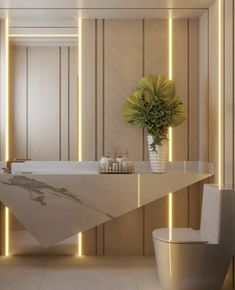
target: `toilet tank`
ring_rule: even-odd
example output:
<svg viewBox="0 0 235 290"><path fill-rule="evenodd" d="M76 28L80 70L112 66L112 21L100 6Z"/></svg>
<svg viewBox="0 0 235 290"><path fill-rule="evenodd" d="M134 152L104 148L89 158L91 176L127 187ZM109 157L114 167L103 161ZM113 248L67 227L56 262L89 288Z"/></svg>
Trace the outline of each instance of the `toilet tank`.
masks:
<svg viewBox="0 0 235 290"><path fill-rule="evenodd" d="M203 197L202 209L201 222L201 226L200 230L204 240L205 239L210 243L212 243L224 245L235 252L235 190L230 188L223 187L213 184L204 184Z"/></svg>

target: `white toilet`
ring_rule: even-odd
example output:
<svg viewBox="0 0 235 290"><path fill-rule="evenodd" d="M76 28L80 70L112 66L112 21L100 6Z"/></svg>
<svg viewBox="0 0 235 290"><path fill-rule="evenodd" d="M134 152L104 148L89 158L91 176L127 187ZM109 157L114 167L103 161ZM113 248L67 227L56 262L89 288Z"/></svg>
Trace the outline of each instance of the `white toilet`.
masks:
<svg viewBox="0 0 235 290"><path fill-rule="evenodd" d="M156 258L159 281L163 289L176 290L220 290L224 280L232 258L235 252L235 189L220 188L216 185L204 185L201 225L200 230L195 230L188 228L173 228L170 232L169 228L153 230L153 240Z"/></svg>

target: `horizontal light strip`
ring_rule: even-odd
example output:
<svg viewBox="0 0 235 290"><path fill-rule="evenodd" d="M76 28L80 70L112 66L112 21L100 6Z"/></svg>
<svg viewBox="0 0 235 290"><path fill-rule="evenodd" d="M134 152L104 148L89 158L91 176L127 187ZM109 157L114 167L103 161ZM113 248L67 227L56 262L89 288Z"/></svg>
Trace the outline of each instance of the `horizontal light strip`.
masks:
<svg viewBox="0 0 235 290"><path fill-rule="evenodd" d="M78 34L10 34L9 37L14 38L12 37L17 38L76 38L74 37L78 38Z"/></svg>

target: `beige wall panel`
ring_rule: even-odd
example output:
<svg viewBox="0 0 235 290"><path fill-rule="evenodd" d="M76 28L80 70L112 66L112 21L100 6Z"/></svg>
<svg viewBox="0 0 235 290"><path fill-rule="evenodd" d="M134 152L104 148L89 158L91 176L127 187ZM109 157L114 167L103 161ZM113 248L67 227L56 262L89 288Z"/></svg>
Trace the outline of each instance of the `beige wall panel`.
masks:
<svg viewBox="0 0 235 290"><path fill-rule="evenodd" d="M97 64L96 68L97 82L97 160L101 160L100 159L104 154L104 137L103 139L104 134L103 130L104 128L104 120L103 116L104 112L103 108L104 102L103 96L104 98L104 64L104 33L103 35L104 29L104 20L97 20Z"/></svg>
<svg viewBox="0 0 235 290"><path fill-rule="evenodd" d="M103 150L104 150L103 126L104 124L103 113L103 109L104 101L103 103L104 89L103 76L104 70L103 72L104 49L103 51L104 43L103 44L104 36L103 34L104 30L104 20L97 20L97 38L96 36L97 44L96 42L97 50L96 54L97 56L97 63L96 68L97 86L97 125L96 123L97 129L97 134L96 138L97 142L97 160L101 160L100 159L104 154ZM96 227L97 237L97 255L103 255L104 253L104 224Z"/></svg>
<svg viewBox="0 0 235 290"><path fill-rule="evenodd" d="M59 49L57 48L44 47L36 48L31 47L28 51L28 110L28 139L29 157L33 160L59 160L59 78Z"/></svg>
<svg viewBox="0 0 235 290"><path fill-rule="evenodd" d="M209 72L208 63L209 65L208 46L209 46L208 41L209 37L208 32L208 12L206 12L200 17L199 24L199 71L200 69L199 76L199 141L200 139L199 146L199 159L202 161L209 161L209 142L208 138L209 134L209 82L208 84L209 78Z"/></svg>
<svg viewBox="0 0 235 290"><path fill-rule="evenodd" d="M168 199L169 198L165 197L160 199L145 206L144 215L144 254L147 255L153 255L154 253L152 237L152 231L157 228L161 228L168 227Z"/></svg>
<svg viewBox="0 0 235 290"><path fill-rule="evenodd" d="M164 75L168 78L168 20L154 20L147 19L145 22L145 60L144 58L145 67L144 69L145 75L154 74L159 74Z"/></svg>
<svg viewBox="0 0 235 290"><path fill-rule="evenodd" d="M95 92L96 88L95 73L96 64L95 39L95 20L82 20L82 64L81 62L82 69L82 107L82 160L95 160L96 158L95 146L96 142L95 137L95 129L96 125L95 112L96 111L95 104Z"/></svg>
<svg viewBox="0 0 235 290"><path fill-rule="evenodd" d="M188 87L189 91L188 104L188 115L189 137L189 160L199 160L199 24L198 20L189 20L189 35L188 33L189 41L189 48L188 46L189 52L189 66L188 70L189 74L189 83Z"/></svg>
<svg viewBox="0 0 235 290"><path fill-rule="evenodd" d="M27 112L26 114L27 100L27 47L22 47L12 46L10 56L10 85L11 113L11 137L10 144L11 142L10 159L19 158L26 158L27 154L26 149L26 142L27 134L26 130L27 126L26 121Z"/></svg>
<svg viewBox="0 0 235 290"><path fill-rule="evenodd" d="M143 65L143 24L142 20L105 20L104 35L104 130L104 151L111 154L128 152L128 158L134 160L141 160L143 155L143 133L139 128L135 128L124 121L122 117L123 104L126 98L136 87L138 80L142 77ZM105 224L105 237L104 244L105 254L142 254L143 250L143 224L142 220L143 216L142 209L140 209Z"/></svg>
<svg viewBox="0 0 235 290"><path fill-rule="evenodd" d="M168 20L152 19L146 19L144 22L144 75L155 74L159 74L168 77L168 61L169 63L168 56ZM148 160L148 155L146 135L147 134L145 131L144 150L144 160Z"/></svg>
<svg viewBox="0 0 235 290"><path fill-rule="evenodd" d="M60 140L61 138L59 157L60 160L69 160L69 147L68 149L69 144L68 140L69 136L69 119L68 121L69 115L69 80L69 63L68 65L69 55L68 48L66 47L61 47L63 48L59 48L60 57L59 70L60 68L59 75L60 73L59 80L59 103L60 101L59 107L60 113L59 111L60 116L59 123L61 129L61 133Z"/></svg>
<svg viewBox="0 0 235 290"><path fill-rule="evenodd" d="M82 61L81 65L82 69L82 137L82 160L96 160L96 20L82 20ZM90 240L90 238L95 236L96 227L95 228L83 233L84 247L85 253L90 254L94 254L96 250L96 239ZM71 52L73 55L73 64L70 62L73 67L73 73L75 77L75 71L76 69L74 65L76 56L75 55L75 51ZM71 122L75 121L76 116L73 112L73 121L71 118ZM73 98L73 102L75 106L75 98ZM71 133L74 137L75 130L73 133ZM70 107L72 111L75 108ZM75 62L78 63L78 60ZM75 97L75 90L74 95Z"/></svg>
<svg viewBox="0 0 235 290"><path fill-rule="evenodd" d="M6 105L6 95L7 91L6 82L6 64L7 60L6 43L7 37L5 37L6 27L6 19L2 19L0 22L0 44L1 56L0 69L1 67L0 76L1 76L0 81L0 90L1 94L0 103L0 160L5 160L6 156L6 145L5 147L6 141L6 109L5 111Z"/></svg>
<svg viewBox="0 0 235 290"><path fill-rule="evenodd" d="M78 160L78 106L78 47L70 47L69 50L69 57L68 61L70 62L69 65L69 102L68 100L69 106L69 140L69 157L68 155L69 160Z"/></svg>
<svg viewBox="0 0 235 290"><path fill-rule="evenodd" d="M224 128L225 132L224 131L225 136L224 141L225 142L224 147L225 157L224 164L225 164L224 171L224 177L225 185L233 187L234 181L234 161L232 157L234 156L234 142L233 144L234 136L234 84L233 59L234 55L233 46L233 0L229 0L225 2L225 55L225 59L224 84L224 108L225 112L224 119L225 124Z"/></svg>
<svg viewBox="0 0 235 290"><path fill-rule="evenodd" d="M61 156L63 160L68 160L68 132L69 128L68 117L69 112L68 105L69 105L68 92L70 92L70 105L74 107L70 109L71 114L77 116L77 86L76 88L77 82L77 48L72 48L72 57L70 54L70 60L75 63L70 65L70 74L69 71L69 49L65 47L61 48L61 56L59 52L60 48L53 47L53 52L58 55L58 63L53 71L50 71L51 75L49 80L52 80L53 84L57 85L58 95L58 105L51 103L47 100L44 100L44 106L50 104L50 110L52 114L58 112L58 119L54 120L54 124L59 128L61 123ZM26 231L23 226L19 223L15 217L11 214L10 217L10 250L12 255L43 255L47 254L54 255L58 254L75 255L77 254L77 236L72 237L52 247L46 249L42 248L32 235ZM12 59L13 61L12 70L18 78L13 79L13 86L15 91L13 95L15 100L13 109L18 110L13 116L13 125L14 123L14 119L17 119L18 123L25 120L26 112L26 101L24 102L22 108L22 99L26 99L26 81L24 80L22 72L25 72L25 79L26 79L27 61L26 58L26 47L15 47L12 53ZM19 146L17 147L22 148L26 151L26 134L22 132L21 139L18 140ZM76 139L77 129L77 121L75 117L74 123L70 127ZM39 71L39 78L43 67L34 65L33 74L37 75ZM45 81L44 84L47 88L50 88L51 82ZM31 87L31 92L33 95L35 89L37 94L37 87ZM13 131L13 137L16 138L20 131L18 132ZM26 121L19 130L24 130L26 127ZM59 134L55 144L59 147ZM77 147L76 141L70 146ZM70 83L71 89L68 88L68 83ZM30 113L31 107L29 107L29 115ZM40 48L31 48L39 50ZM54 66L54 63L48 63ZM61 120L59 117L61 111ZM43 47L42 54L44 49L48 49ZM44 70L46 66L44 62ZM61 105L60 102L60 95L61 97ZM44 159L43 155L41 159Z"/></svg>
<svg viewBox="0 0 235 290"><path fill-rule="evenodd" d="M145 32L145 45L144 43L145 50L145 54L144 61L145 67L144 69L145 75L152 74L159 74L163 75L168 76L168 20L145 20L145 26L144 24ZM153 255L152 231L157 228L164 227L168 227L168 199L169 198L165 197L144 207L144 255ZM148 160L147 150L145 150L145 159ZM147 149L147 146L144 147Z"/></svg>
<svg viewBox="0 0 235 290"><path fill-rule="evenodd" d="M82 233L82 254L85 255L96 255L97 253L97 246L96 248L97 240L97 233L96 228L94 228Z"/></svg>
<svg viewBox="0 0 235 290"><path fill-rule="evenodd" d="M199 160L199 20L189 20L189 48L189 88L188 111L189 125L189 160ZM201 203L201 199L202 197L200 189L200 185L199 183L189 187L189 226L196 229L200 229Z"/></svg>
<svg viewBox="0 0 235 290"><path fill-rule="evenodd" d="M189 122L188 103L188 20L173 20L173 79L176 84L176 92L181 98L187 111L187 117L184 123L177 127L173 129L173 160L188 160L188 126ZM183 227L188 226L188 190L184 189L173 194L173 226L178 227Z"/></svg>
<svg viewBox="0 0 235 290"><path fill-rule="evenodd" d="M104 239L105 237L104 246L104 255L141 255L143 252L143 232L141 226L143 222L143 213L142 208L139 209L125 215L121 218L117 218L105 224Z"/></svg>
<svg viewBox="0 0 235 290"><path fill-rule="evenodd" d="M214 182L218 182L218 1L215 1L211 7L210 5L209 14L209 149L210 147L209 154L209 161L214 162L215 168L215 175Z"/></svg>
<svg viewBox="0 0 235 290"><path fill-rule="evenodd" d="M138 80L142 77L143 67L143 61L142 20L105 20L104 59L104 116L104 122L105 153L115 154L116 153L125 153L128 149L128 158L132 160L141 160L143 155L143 141L142 130L135 128L131 125L126 123L122 116L124 102L127 96L135 90Z"/></svg>
<svg viewBox="0 0 235 290"><path fill-rule="evenodd" d="M185 108L187 112L187 117L184 123L177 127L173 129L173 160L179 160L183 161L188 159L188 124L189 120L188 107L188 24L187 20L173 20L173 79L176 85L176 92L181 98L184 104Z"/></svg>

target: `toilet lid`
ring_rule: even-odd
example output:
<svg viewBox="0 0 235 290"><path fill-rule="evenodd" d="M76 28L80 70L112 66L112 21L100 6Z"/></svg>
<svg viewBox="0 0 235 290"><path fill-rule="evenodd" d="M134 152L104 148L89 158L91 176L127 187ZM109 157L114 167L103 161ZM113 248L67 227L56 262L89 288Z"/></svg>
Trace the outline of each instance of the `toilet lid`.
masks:
<svg viewBox="0 0 235 290"><path fill-rule="evenodd" d="M164 228L162 229L157 229L153 231L153 238L164 242L173 243L197 243L203 244L208 243L201 235L199 230L194 230L190 228L174 228L172 229Z"/></svg>

